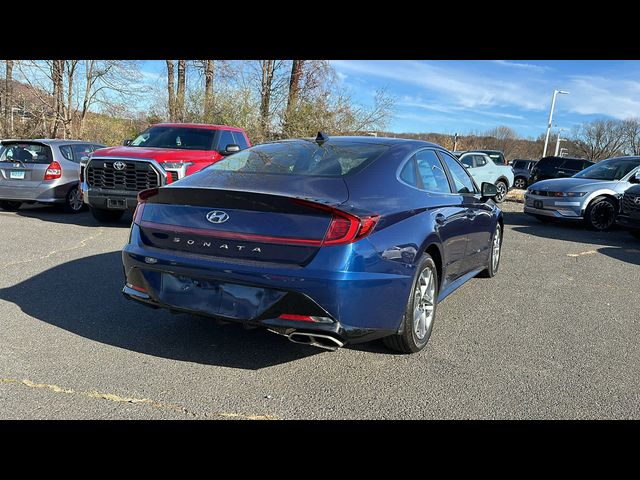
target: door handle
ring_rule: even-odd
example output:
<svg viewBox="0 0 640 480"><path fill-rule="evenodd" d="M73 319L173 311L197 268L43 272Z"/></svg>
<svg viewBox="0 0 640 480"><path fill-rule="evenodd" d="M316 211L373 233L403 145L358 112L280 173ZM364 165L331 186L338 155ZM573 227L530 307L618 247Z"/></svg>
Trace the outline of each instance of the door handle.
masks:
<svg viewBox="0 0 640 480"><path fill-rule="evenodd" d="M435 216L435 220L438 225L442 225L445 223L445 219L446 220L444 215L440 213L439 213Z"/></svg>

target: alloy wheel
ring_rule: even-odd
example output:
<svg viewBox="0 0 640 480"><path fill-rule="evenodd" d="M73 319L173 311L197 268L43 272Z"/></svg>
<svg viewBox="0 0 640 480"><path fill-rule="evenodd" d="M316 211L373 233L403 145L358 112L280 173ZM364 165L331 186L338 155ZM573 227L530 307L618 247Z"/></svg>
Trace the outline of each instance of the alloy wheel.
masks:
<svg viewBox="0 0 640 480"><path fill-rule="evenodd" d="M526 182L525 180L521 178L517 178L514 182L514 187L518 189L525 189L526 187Z"/></svg>
<svg viewBox="0 0 640 480"><path fill-rule="evenodd" d="M597 203L591 211L591 221L594 227L599 230L605 230L611 227L615 220L615 210L614 205L607 201L604 201Z"/></svg>
<svg viewBox="0 0 640 480"><path fill-rule="evenodd" d="M72 211L79 211L83 206L83 201L81 195L80 190L76 188L76 189L72 190L69 195L69 205Z"/></svg>
<svg viewBox="0 0 640 480"><path fill-rule="evenodd" d="M431 268L427 267L422 271L418 280L414 294L414 308L413 319L414 333L419 340L423 340L430 328L434 318L435 296L435 285L433 272Z"/></svg>
<svg viewBox="0 0 640 480"><path fill-rule="evenodd" d="M502 202L506 196L507 192L507 188L505 184L503 182L499 182L495 185L497 190L496 198L495 196L497 202Z"/></svg>

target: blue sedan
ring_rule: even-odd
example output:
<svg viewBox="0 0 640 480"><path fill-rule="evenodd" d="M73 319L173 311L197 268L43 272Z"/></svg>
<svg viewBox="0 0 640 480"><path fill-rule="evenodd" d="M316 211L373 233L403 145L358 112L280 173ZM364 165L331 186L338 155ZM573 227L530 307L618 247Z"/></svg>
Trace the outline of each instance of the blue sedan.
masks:
<svg viewBox="0 0 640 480"><path fill-rule="evenodd" d="M495 186L485 182L480 189L457 159L439 145L416 140L361 137L330 137L319 132L317 139L286 140L258 145L229 156L199 172L167 186L140 193L129 240L122 253L125 275L124 296L150 306L264 327L295 342L333 350L344 345L382 338L388 347L406 353L421 351L430 339L438 303L476 274L493 277L499 269L503 227L502 213L492 199L496 194Z"/></svg>

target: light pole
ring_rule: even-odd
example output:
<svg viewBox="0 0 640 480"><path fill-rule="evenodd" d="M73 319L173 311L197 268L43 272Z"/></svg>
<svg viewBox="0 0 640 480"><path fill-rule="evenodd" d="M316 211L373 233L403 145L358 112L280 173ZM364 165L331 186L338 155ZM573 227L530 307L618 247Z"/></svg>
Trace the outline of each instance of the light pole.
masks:
<svg viewBox="0 0 640 480"><path fill-rule="evenodd" d="M567 130L564 128L559 128L558 131L557 139L556 144L554 156L558 156L559 152L560 144L561 141L564 141L564 139L561 139L561 132Z"/></svg>
<svg viewBox="0 0 640 480"><path fill-rule="evenodd" d="M542 156L545 157L547 149L550 132L552 125L552 120L555 104L557 94L569 94L569 92L558 90L554 90L551 106L548 124L545 140L543 154Z"/></svg>

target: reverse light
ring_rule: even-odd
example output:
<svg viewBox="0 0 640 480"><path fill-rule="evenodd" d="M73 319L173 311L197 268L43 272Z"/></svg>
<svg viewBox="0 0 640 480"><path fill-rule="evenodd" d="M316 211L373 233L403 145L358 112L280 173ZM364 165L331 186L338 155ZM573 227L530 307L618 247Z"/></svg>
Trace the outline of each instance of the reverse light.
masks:
<svg viewBox="0 0 640 480"><path fill-rule="evenodd" d="M62 168L58 161L52 161L47 168L44 176L44 180L54 180L60 178L62 175Z"/></svg>

